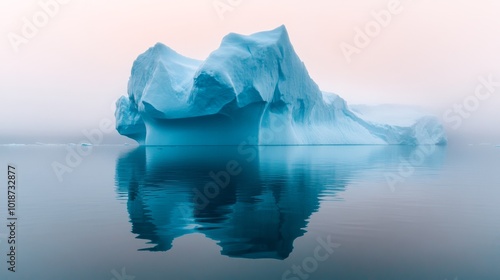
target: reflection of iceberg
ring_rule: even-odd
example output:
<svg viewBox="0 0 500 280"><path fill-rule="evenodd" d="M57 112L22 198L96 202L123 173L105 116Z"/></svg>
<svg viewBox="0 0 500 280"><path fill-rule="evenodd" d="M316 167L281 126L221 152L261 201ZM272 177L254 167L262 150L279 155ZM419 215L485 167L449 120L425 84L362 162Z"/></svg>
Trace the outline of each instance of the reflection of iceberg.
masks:
<svg viewBox="0 0 500 280"><path fill-rule="evenodd" d="M416 148L393 146L291 147L218 147L140 147L121 157L117 162L116 179L119 195L126 199L133 232L138 238L148 240L153 246L144 250L165 251L170 249L174 239L189 233L198 232L204 233L207 237L218 241L222 254L233 257L286 259L292 251L294 240L303 235L312 214L318 210L322 197L333 196L343 191L351 179L366 175L367 170L373 170L370 176L387 166L397 166L402 159L411 157ZM240 173L228 179L217 175L226 170L230 162L237 162ZM442 148L436 148L435 152L427 157L425 164L433 165L440 164L442 157ZM216 182L218 177L227 183L217 191L205 189L211 183Z"/></svg>
<svg viewBox="0 0 500 280"><path fill-rule="evenodd" d="M260 182L258 157L249 162L247 157L239 154L235 147L199 148L190 147L162 148L148 147L135 150L119 160L117 167L117 181L119 192L128 194L128 208L133 227L132 232L138 234L138 238L150 240L155 246L147 250L170 250L173 239L193 231L202 232L214 240L219 240L223 255L252 258L286 258L292 250L293 240L303 234L310 215L318 209L319 204L318 195L321 189L303 189L301 184L297 184L285 186L278 181ZM214 198L199 197L205 193L204 186L213 181L209 174L225 170L229 161L237 161L242 171L239 175L232 177L226 187ZM208 205L203 202L209 200ZM286 187L288 191L282 191Z"/></svg>
<svg viewBox="0 0 500 280"><path fill-rule="evenodd" d="M355 144L442 144L446 142L445 132L438 118L423 112L405 107L364 107L350 108L340 96L322 91L309 75L305 66L296 53L291 43L286 29L283 25L277 29L246 36L231 33L224 38L219 48L203 62L185 57L162 44L157 44L138 57L133 66L128 88L128 97L122 97L117 101L116 120L118 132L146 145L237 145L251 138L257 139L256 143L264 145Z"/></svg>

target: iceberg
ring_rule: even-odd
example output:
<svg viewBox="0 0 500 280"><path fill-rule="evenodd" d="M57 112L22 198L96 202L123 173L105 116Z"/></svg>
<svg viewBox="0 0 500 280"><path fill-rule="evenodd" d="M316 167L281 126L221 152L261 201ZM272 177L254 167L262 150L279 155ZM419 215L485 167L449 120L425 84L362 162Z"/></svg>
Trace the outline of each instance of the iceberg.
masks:
<svg viewBox="0 0 500 280"><path fill-rule="evenodd" d="M336 94L322 91L309 75L307 69L294 50L285 27L249 35L230 34L224 37L219 48L204 61L187 58L159 42L139 56L133 65L128 85L128 96L122 96L116 103L116 128L119 133L135 140L142 145L320 145L345 144L396 144L400 145L443 144L447 142L444 128L438 118L418 109L393 105L371 106L349 106L344 99Z"/></svg>

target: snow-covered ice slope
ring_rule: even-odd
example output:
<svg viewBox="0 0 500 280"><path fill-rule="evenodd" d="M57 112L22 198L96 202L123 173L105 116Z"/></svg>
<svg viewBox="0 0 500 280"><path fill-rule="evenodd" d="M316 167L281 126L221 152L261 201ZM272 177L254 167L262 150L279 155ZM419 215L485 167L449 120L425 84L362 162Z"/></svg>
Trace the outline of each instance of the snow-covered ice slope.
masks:
<svg viewBox="0 0 500 280"><path fill-rule="evenodd" d="M446 140L444 129L437 118L421 112L402 107L388 106L375 107L357 106L350 108L342 98L335 94L322 92L309 75L307 69L294 50L285 27L248 36L230 33L223 40L220 47L203 62L182 56L164 45L159 43L138 57L133 66L128 89L128 97L121 97L117 102L116 120L118 132L147 145L231 145L250 144L273 145L344 144L445 144Z"/></svg>

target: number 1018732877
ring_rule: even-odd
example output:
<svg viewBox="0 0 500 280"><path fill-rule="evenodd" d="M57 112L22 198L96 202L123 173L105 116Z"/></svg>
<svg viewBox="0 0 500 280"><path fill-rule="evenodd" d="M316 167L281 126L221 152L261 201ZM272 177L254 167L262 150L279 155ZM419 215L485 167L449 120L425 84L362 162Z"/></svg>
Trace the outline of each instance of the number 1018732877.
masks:
<svg viewBox="0 0 500 280"><path fill-rule="evenodd" d="M16 204L16 168L13 166L9 165L8 168L7 180L8 178L7 185L8 191L7 195L8 201L8 211L9 216L13 217L15 216Z"/></svg>

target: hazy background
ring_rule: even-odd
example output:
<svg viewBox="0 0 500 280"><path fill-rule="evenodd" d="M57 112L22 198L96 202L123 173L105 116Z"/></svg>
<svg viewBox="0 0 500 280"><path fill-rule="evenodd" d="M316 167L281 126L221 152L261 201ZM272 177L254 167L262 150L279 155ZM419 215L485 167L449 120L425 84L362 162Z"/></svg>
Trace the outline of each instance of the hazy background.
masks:
<svg viewBox="0 0 500 280"><path fill-rule="evenodd" d="M286 24L295 49L308 68L311 75L322 89L338 93L349 102L374 104L391 103L414 104L424 106L439 116L475 92L479 77L491 74L500 82L500 1L400 0L403 9L360 54L353 55L351 64L347 62L339 46L343 41L352 45L356 27L363 28L372 18L371 12L386 9L389 0L352 1L348 0L276 0L272 1L258 0L201 0L181 1L177 0L107 1L71 0L68 4L60 5L60 10L28 43L20 45L18 53L10 44L8 34L12 32L20 34L23 26L23 17L31 19L41 8L36 0L1 0L0 5L0 143L27 143L44 142L57 143L78 142L84 138L81 130L97 128L102 119L114 120L112 107L115 100L126 93L132 63L138 55L157 42L162 42L186 56L203 59L217 48L223 36L230 32L249 34ZM451 142L489 143L500 144L500 88L458 129L449 131ZM221 18L214 7L215 2L237 4ZM105 143L132 142L114 132L105 136Z"/></svg>

